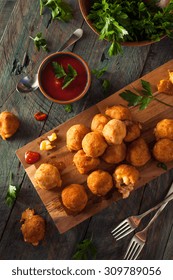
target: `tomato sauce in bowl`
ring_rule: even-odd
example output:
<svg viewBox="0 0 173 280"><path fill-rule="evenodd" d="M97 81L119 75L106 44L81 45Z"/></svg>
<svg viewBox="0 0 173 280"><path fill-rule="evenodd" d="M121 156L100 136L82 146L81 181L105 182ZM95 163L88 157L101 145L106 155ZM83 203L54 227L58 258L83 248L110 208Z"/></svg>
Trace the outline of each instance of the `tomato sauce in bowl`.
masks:
<svg viewBox="0 0 173 280"><path fill-rule="evenodd" d="M46 97L52 101L62 104L67 104L76 101L85 95L89 88L91 81L91 76L89 68L86 62L79 56L73 53L67 52L58 52L47 57L42 63L39 68L38 77L39 87L41 91ZM63 89L64 78L57 78L54 71L53 62L56 62L63 67L64 71L68 74L68 65L72 66L77 73L72 82L68 86Z"/></svg>

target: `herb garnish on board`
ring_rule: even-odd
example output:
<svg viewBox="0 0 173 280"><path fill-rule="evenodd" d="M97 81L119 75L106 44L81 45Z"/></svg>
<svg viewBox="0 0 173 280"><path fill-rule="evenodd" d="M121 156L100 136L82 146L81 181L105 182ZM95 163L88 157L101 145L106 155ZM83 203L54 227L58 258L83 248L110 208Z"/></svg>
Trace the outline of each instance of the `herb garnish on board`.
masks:
<svg viewBox="0 0 173 280"><path fill-rule="evenodd" d="M171 38L173 38L173 18L172 14L173 8L173 0L171 0L167 7L161 8L156 5L157 0L150 1L134 0L113 0L94 0L88 18L89 18L100 35L100 39L106 39L112 43L110 47L108 52L110 56L118 53L122 51L120 43L126 41L132 42L149 40L154 41L159 41L162 36L166 35Z"/></svg>
<svg viewBox="0 0 173 280"><path fill-rule="evenodd" d="M68 71L66 72L63 67L62 65L61 65L57 62L52 62L52 64L54 71L56 77L59 78L64 78L63 82L62 89L64 89L74 80L77 75L77 71L69 64L68 65Z"/></svg>
<svg viewBox="0 0 173 280"><path fill-rule="evenodd" d="M128 102L128 106L134 106L139 105L139 109L142 110L146 109L152 100L156 100L156 101L161 103L167 106L172 107L173 107L173 105L166 103L159 99L153 95L150 83L146 81L142 80L141 79L142 90L140 91L136 89L134 90L137 92L133 92L129 90L125 90L125 91L119 94L122 98Z"/></svg>

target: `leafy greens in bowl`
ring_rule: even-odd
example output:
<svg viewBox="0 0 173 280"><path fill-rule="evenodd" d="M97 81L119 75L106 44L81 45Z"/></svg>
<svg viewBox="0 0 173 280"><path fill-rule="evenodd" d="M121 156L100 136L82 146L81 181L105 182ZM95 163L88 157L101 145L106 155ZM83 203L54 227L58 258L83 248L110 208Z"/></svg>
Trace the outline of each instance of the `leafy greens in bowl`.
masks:
<svg viewBox="0 0 173 280"><path fill-rule="evenodd" d="M136 46L141 46L153 43L158 41L166 35L171 38L173 38L173 0L170 0L169 4L165 8L161 8L155 4L159 1L157 0L144 1L128 0L90 0L92 1L84 0L79 0L80 9L84 18L93 31L96 32L101 40L106 39L112 43L108 51L110 56L114 55L122 51L121 45Z"/></svg>

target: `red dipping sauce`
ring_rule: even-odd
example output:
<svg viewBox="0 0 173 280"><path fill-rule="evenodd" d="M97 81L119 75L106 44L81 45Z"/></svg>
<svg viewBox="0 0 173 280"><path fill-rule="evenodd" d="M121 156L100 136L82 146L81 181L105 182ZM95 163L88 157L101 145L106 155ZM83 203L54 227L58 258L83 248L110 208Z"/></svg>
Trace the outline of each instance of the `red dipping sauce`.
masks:
<svg viewBox="0 0 173 280"><path fill-rule="evenodd" d="M84 64L76 57L67 53L63 53L65 54L59 54L50 56L50 58L44 66L44 62L40 72L39 83L42 89L42 91L46 93L47 95L56 100L65 101L72 100L79 96L84 90L86 88L88 81L88 75L87 70ZM67 74L68 70L68 66L69 64L77 71L77 75L74 79L66 88L62 89L63 83L64 78L56 78L53 66L52 67L52 62L58 62L64 69Z"/></svg>

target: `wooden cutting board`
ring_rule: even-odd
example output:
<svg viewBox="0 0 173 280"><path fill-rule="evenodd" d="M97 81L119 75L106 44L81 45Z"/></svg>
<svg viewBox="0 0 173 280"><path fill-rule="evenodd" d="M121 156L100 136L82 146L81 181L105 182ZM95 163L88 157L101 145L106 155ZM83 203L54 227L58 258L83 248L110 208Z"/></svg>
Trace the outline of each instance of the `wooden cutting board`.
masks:
<svg viewBox="0 0 173 280"><path fill-rule="evenodd" d="M74 153L69 152L66 147L66 131L74 124L82 123L89 126L94 115L101 112L104 113L106 107L116 104L127 104L118 94L127 89L133 90L133 87L141 90L141 79L148 81L151 85L154 92L160 100L173 105L173 96L157 93L157 85L160 80L168 78L168 70L173 70L173 59L165 64L139 79L107 98L76 116L65 123L57 127L31 142L16 151L17 155L30 179L58 229L61 234L107 207L114 201L116 201L121 198L117 191L115 190L105 198L99 198L89 193L89 201L86 208L79 215L72 215L66 212L66 211L62 205L60 196L61 191L55 188L55 189L48 191L37 188L34 179L35 172L41 163L54 159L65 164L65 169L63 170L61 175L63 183L62 188L72 183L77 183L86 185L86 181L87 175L81 175L73 164L72 161ZM142 125L142 135L152 148L154 140L153 129L158 121L165 118L173 118L173 108L164 105L156 101L152 101L148 108L140 112L138 107L130 107L134 120L139 121ZM140 168L140 179L137 183L136 188L140 187L165 172L165 171L157 166L157 162L153 159L144 166ZM41 141L47 138L47 136L52 134L52 132L56 132L58 136L57 148L48 152L39 150L39 145ZM41 152L41 160L35 164L29 166L25 161L24 156L26 151L28 150ZM108 169L108 165L102 162L99 168ZM168 170L173 167L173 162L168 164Z"/></svg>

